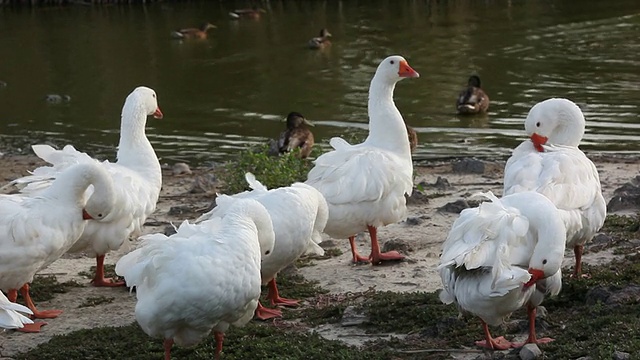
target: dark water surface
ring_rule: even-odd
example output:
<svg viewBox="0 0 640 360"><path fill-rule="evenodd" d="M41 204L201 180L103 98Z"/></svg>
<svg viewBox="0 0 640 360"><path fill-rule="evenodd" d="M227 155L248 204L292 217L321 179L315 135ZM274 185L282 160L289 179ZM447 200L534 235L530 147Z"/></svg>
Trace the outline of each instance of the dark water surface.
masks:
<svg viewBox="0 0 640 360"><path fill-rule="evenodd" d="M523 119L532 105L548 97L568 97L579 104L587 116L587 131L581 147L587 151L640 154L640 0L601 1L587 0L544 1L538 0L508 1L366 1L272 1L264 4L268 12L259 20L230 21L227 11L246 4L238 2L169 3L146 6L125 6L0 9L0 80L8 84L0 89L0 136L25 145L39 140L61 145L72 142L79 149L112 157L118 140L119 116L125 96L136 86L144 84L157 90L164 120L149 119L148 135L161 158L195 161L224 160L248 144L263 142L282 131L281 119L291 110L299 111L316 122L316 141L326 148L329 137L352 133L364 135L367 125L367 87L379 61L389 54L402 54L422 77L403 81L396 88L396 102L407 122L419 132L420 142L416 159L474 155L489 158L505 157L523 138ZM455 97L471 73L478 73L492 101L489 115L461 119L454 114ZM195 26L206 20L218 26L205 41L178 42L170 39L169 32L176 28ZM325 26L333 33L333 46L326 51L306 50L305 43ZM73 99L67 104L51 105L42 98L49 93L68 94Z"/></svg>

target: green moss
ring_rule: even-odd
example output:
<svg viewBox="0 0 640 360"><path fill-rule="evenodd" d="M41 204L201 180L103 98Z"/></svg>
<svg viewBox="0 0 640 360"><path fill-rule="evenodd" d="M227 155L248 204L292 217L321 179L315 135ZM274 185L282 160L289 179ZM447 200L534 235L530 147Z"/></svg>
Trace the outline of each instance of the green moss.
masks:
<svg viewBox="0 0 640 360"><path fill-rule="evenodd" d="M605 220L602 231L606 232L621 233L621 232L628 233L634 233L640 231L640 216L631 216L617 215L608 215Z"/></svg>
<svg viewBox="0 0 640 360"><path fill-rule="evenodd" d="M284 186L288 186L295 182L302 182L306 180L309 170L314 166L310 159L300 159L297 155L296 151L279 156L271 156L267 154L268 146L264 145L248 149L239 153L238 158L225 164L218 174L219 178L224 184L224 193L233 194L249 189L245 179L245 172L252 172L262 184L269 188L275 188ZM316 146L309 157L316 157L321 152Z"/></svg>
<svg viewBox="0 0 640 360"><path fill-rule="evenodd" d="M83 286L73 280L62 283L58 282L55 275L44 275L42 276L36 276L30 286L30 294L34 302L38 302L51 300L57 294L68 292L71 288Z"/></svg>
<svg viewBox="0 0 640 360"><path fill-rule="evenodd" d="M389 359L391 355L388 351L377 351L361 350L345 345L341 342L326 340L315 334L291 329L285 330L269 324L252 322L242 328L230 328L225 337L222 359L227 360L250 359L273 359L292 360L315 359L319 360L344 359L363 359L378 360ZM122 327L109 327L78 331L62 336L54 336L50 342L43 344L28 352L16 356L15 360L39 360L43 359L54 360L83 359L122 359L151 360L161 359L163 355L162 340L149 338L136 324ZM177 360L187 359L191 360L214 359L215 341L211 336L194 348L182 348L175 345L172 350L172 359Z"/></svg>
<svg viewBox="0 0 640 360"><path fill-rule="evenodd" d="M105 278L109 279L111 278L116 279L123 280L124 278L118 276L115 271L115 265L113 264L105 264L104 267L104 274ZM88 279L93 279L95 275L96 270L96 266L91 266L89 270L87 271L82 271L77 274Z"/></svg>
<svg viewBox="0 0 640 360"><path fill-rule="evenodd" d="M92 307L104 304L112 303L115 298L113 297L97 296L99 297L87 297L83 303L77 306L80 308L85 307Z"/></svg>

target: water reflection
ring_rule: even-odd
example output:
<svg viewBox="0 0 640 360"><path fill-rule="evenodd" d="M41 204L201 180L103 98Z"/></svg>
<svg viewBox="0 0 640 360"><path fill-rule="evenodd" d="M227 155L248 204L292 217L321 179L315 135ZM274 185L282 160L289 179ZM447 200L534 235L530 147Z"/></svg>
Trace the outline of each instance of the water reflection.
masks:
<svg viewBox="0 0 640 360"><path fill-rule="evenodd" d="M551 96L565 96L577 102L586 114L588 127L582 147L588 151L640 153L640 130L637 100L640 5L636 0L622 0L614 3L571 0L561 2L517 1L351 1L270 1L267 14L258 21L229 19L228 13L235 5L222 2L191 4L171 3L142 7L84 7L0 9L0 80L8 83L0 89L0 136L27 136L26 142L48 141L61 145L72 141L78 148L112 157L118 137L120 109L128 92L141 83L156 89L165 119L149 121L148 135L162 158L197 161L224 160L245 146L277 136L284 126L280 121L289 111L299 111L318 124L314 129L318 144L325 147L329 137L348 133L365 134L367 123L367 88L379 60L392 53L404 54L422 78L398 84L395 99L405 119L421 136L416 158L460 156L504 157L523 138L522 121L533 104ZM478 73L492 101L488 115L468 118L455 116L455 98L471 73ZM168 35L174 29L193 26L207 20L217 26L204 41L174 41ZM325 26L333 33L332 46L321 51L306 50L306 42ZM42 99L50 93L71 95L69 104L49 104Z"/></svg>

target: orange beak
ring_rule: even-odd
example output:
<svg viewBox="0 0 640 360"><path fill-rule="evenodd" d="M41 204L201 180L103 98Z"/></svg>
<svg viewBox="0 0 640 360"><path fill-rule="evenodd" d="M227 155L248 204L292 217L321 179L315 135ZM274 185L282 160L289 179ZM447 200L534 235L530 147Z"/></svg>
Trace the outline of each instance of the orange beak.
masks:
<svg viewBox="0 0 640 360"><path fill-rule="evenodd" d="M413 69L412 69L406 61L401 61L399 65L399 69L398 74L400 77L411 78L415 78L419 77L419 74Z"/></svg>
<svg viewBox="0 0 640 360"><path fill-rule="evenodd" d="M526 283L525 282L524 287L523 289L527 289L529 287L533 285L539 280L544 278L545 276L543 271L538 269L528 269L528 271L531 275L531 276L530 280Z"/></svg>
<svg viewBox="0 0 640 360"><path fill-rule="evenodd" d="M537 151L542 152L545 150L542 146L543 145L548 141L548 138L537 134L538 133L533 133L530 138L534 145Z"/></svg>
<svg viewBox="0 0 640 360"><path fill-rule="evenodd" d="M84 208L82 211L82 216L83 220L93 220L93 218L89 213L88 214Z"/></svg>
<svg viewBox="0 0 640 360"><path fill-rule="evenodd" d="M163 118L163 114L160 109L159 107L158 107L153 114L152 114L155 119L161 119Z"/></svg>

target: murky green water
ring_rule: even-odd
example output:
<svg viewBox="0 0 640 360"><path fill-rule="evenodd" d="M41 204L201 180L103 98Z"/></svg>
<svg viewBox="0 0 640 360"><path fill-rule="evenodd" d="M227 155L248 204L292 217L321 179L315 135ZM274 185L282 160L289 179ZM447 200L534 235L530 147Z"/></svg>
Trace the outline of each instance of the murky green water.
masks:
<svg viewBox="0 0 640 360"><path fill-rule="evenodd" d="M325 147L330 137L352 132L364 134L367 124L366 100L368 84L380 59L390 54L403 54L422 77L404 81L396 89L396 102L406 121L420 133L418 159L467 155L503 157L523 139L522 121L532 104L549 97L568 97L580 104L589 122L582 148L592 152L640 153L640 4L637 0L493 1L366 1L270 1L263 19L231 21L226 13L242 3L210 2L199 4L160 4L149 6L125 6L0 9L0 80L8 84L0 90L0 136L75 145L80 149L112 156L118 139L119 115L125 97L135 86L143 84L156 89L165 118L161 121L150 119L148 133L159 155L167 160L184 159L197 162L226 159L243 146L277 136L283 125L279 120L294 109L318 123L314 131L317 141ZM469 75L478 72L492 101L488 116L460 118L454 114L454 100ZM218 25L208 40L179 43L169 38L172 29L197 25L205 20ZM308 51L304 44L325 25L333 33L333 46L327 51ZM68 94L72 99L69 104L51 105L42 98L49 93Z"/></svg>

